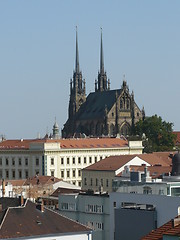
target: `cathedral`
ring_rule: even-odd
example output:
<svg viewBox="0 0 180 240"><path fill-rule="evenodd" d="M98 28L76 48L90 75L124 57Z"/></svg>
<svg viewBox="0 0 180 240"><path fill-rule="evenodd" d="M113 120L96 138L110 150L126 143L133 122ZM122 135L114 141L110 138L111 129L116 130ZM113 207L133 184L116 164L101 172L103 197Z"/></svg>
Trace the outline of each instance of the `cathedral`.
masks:
<svg viewBox="0 0 180 240"><path fill-rule="evenodd" d="M88 136L93 137L110 136L114 136L121 135L126 136L130 134L135 123L146 116L145 115L144 107L141 111L134 100L134 92L130 93L127 84L125 80L123 80L122 85L120 89L110 90L110 81L107 77L106 72L104 69L103 43L102 38L102 32L101 32L100 55L100 69L98 73L98 80L95 80L95 91L86 96L86 90L85 81L82 76L81 70L80 72L77 30L76 31L76 50L75 69L73 75L73 79L70 80L70 97L69 104L68 119L64 125L62 132L62 137L66 138L78 136Z"/></svg>

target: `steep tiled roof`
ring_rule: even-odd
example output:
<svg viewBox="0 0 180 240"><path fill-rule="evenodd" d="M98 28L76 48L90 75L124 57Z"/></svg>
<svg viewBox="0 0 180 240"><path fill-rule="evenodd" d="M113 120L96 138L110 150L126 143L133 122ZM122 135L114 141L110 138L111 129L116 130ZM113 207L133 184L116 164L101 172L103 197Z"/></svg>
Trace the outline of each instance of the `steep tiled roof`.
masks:
<svg viewBox="0 0 180 240"><path fill-rule="evenodd" d="M137 156L135 155L121 155L119 156L111 156L101 160L100 161L89 166L83 169L84 170L89 170L96 171L100 170L103 171L115 171L126 164L127 163L135 157Z"/></svg>
<svg viewBox="0 0 180 240"><path fill-rule="evenodd" d="M80 139L64 139L60 140L62 149L63 148L115 148L124 147L128 146L128 142L125 140L117 138L82 138Z"/></svg>
<svg viewBox="0 0 180 240"><path fill-rule="evenodd" d="M55 177L49 176L39 176L39 175L28 179L16 180L8 180L6 181L10 183L14 186L23 186L31 184L32 185L46 185L44 184L50 185L60 181L62 181L62 179L59 179Z"/></svg>
<svg viewBox="0 0 180 240"><path fill-rule="evenodd" d="M176 217L176 218L169 221L160 227L154 230L153 230L147 235L141 238L141 240L163 240L163 236L165 235L166 237L166 235L175 236L180 236L180 221L178 217Z"/></svg>
<svg viewBox="0 0 180 240"><path fill-rule="evenodd" d="M169 165L173 164L172 163L172 158L176 152L171 152L173 151L169 152L153 152L153 154L157 156L162 159L163 159L163 161L167 163Z"/></svg>
<svg viewBox="0 0 180 240"><path fill-rule="evenodd" d="M82 190L76 189L64 188L60 187L56 189L51 195L53 197L59 197L57 196L61 193L78 193Z"/></svg>
<svg viewBox="0 0 180 240"><path fill-rule="evenodd" d="M24 140L23 139L19 140L18 139L14 140L5 140L1 142L0 143L0 150L7 149L17 149L15 150L21 149L25 149L23 150L29 149L29 145L33 140L33 142L37 140L33 139L35 140L30 139L32 140L28 139Z"/></svg>
<svg viewBox="0 0 180 240"><path fill-rule="evenodd" d="M169 166L171 164L172 160L168 163L167 162L166 157L162 158L164 157L158 157L156 154L152 153L150 154L139 154L138 156L142 159L147 162L151 165L160 164L158 165L165 166Z"/></svg>
<svg viewBox="0 0 180 240"><path fill-rule="evenodd" d="M141 240L163 240L163 234L168 230L172 228L172 221L170 221L160 227L154 230L153 230L147 235L141 238Z"/></svg>
<svg viewBox="0 0 180 240"><path fill-rule="evenodd" d="M84 170L90 170L95 171L99 170L106 171L115 171L123 166L131 160L136 157L136 156L153 166L154 165L160 165L164 167L169 167L169 165L163 159L158 157L154 154L139 154L135 155L129 155L111 156L106 158L83 169Z"/></svg>
<svg viewBox="0 0 180 240"><path fill-rule="evenodd" d="M153 165L155 166L148 166L147 169L150 173L150 176L153 178L157 178L164 174L169 174L167 173L171 172L172 168L171 166L159 166ZM130 166L130 171L144 171L144 166Z"/></svg>
<svg viewBox="0 0 180 240"><path fill-rule="evenodd" d="M95 148L112 148L127 147L128 145L128 141L118 138L81 138L77 139L57 139L59 140L51 139L47 139L21 140L7 140L0 142L0 150L20 150L18 149L28 150L30 145L30 143L59 143L61 148L64 149L76 149Z"/></svg>
<svg viewBox="0 0 180 240"><path fill-rule="evenodd" d="M176 135L177 138L175 140L176 144L180 144L180 131L174 131L173 134Z"/></svg>
<svg viewBox="0 0 180 240"><path fill-rule="evenodd" d="M85 233L90 231L90 229L84 226L61 215L50 210L45 208L42 213L35 204L27 200L27 204L24 205L24 207L14 208L9 208L6 212L6 214L1 222L1 231L0 229L1 238L17 238L31 236L37 236L50 234L52 235L57 234L80 233L78 232Z"/></svg>

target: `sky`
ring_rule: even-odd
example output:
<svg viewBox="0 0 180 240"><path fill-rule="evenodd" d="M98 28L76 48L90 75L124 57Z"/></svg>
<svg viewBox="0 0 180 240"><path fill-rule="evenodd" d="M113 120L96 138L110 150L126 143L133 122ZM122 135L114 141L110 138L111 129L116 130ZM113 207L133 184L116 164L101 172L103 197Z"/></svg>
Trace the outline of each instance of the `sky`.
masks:
<svg viewBox="0 0 180 240"><path fill-rule="evenodd" d="M78 29L78 37L80 68L86 81L86 91L87 95L94 90L94 82L97 77L100 63L100 28L103 28L104 62L107 75L111 82L111 89L117 89L121 87L124 75L130 90L134 90L135 101L141 109L144 105L146 116L159 115L163 120L174 123L173 130L180 130L179 96L180 88L180 0L153 0L149 1L139 0L93 0L89 1L83 0L33 0L29 1L19 0L0 0L0 102L0 134L5 135L7 139L22 138L36 138L39 134L42 138L47 132L51 133L55 118L61 131L68 115L69 91L69 84L75 65L75 41L76 25Z"/></svg>

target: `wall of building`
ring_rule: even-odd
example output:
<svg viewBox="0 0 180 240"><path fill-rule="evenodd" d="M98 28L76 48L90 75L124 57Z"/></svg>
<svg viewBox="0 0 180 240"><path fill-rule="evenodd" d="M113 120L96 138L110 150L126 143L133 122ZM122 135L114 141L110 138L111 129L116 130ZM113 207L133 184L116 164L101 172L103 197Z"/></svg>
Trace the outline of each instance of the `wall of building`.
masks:
<svg viewBox="0 0 180 240"><path fill-rule="evenodd" d="M129 239L138 240L143 236L144 236L150 232L151 230L156 228L156 211L151 211L145 210L139 209L141 210L135 209L126 209L118 208L120 209L115 209L115 240L123 239L124 240L131 240Z"/></svg>
<svg viewBox="0 0 180 240"><path fill-rule="evenodd" d="M113 239L114 233L114 228L115 224L114 219L114 209L116 208L120 208L123 202L126 202L140 204L150 204L155 206L156 207L157 215L157 227L159 227L178 215L178 209L180 206L180 198L178 197L165 196L157 195L134 194L112 192L111 194L110 192L110 223L111 221L110 230L110 239Z"/></svg>
<svg viewBox="0 0 180 240"><path fill-rule="evenodd" d="M62 215L64 215L81 223L92 228L94 230L93 233L93 240L109 240L109 224L110 226L109 217L109 199L108 195L97 195L91 194L93 195L71 194L60 194L59 197L59 209Z"/></svg>
<svg viewBox="0 0 180 240"><path fill-rule="evenodd" d="M82 177L81 169L82 169L108 156L120 155L129 154L131 151L131 154L138 154L142 153L142 144L140 144L139 149L137 146L133 148L126 147L104 148L97 148L65 149L61 149L59 144L50 142L52 143L34 143L30 144L30 148L27 150L20 149L14 150L6 149L0 150L0 178L9 179L25 179L33 176L39 173L39 175L51 175L62 179L77 186L81 186L81 175ZM11 163L14 161L14 164Z"/></svg>

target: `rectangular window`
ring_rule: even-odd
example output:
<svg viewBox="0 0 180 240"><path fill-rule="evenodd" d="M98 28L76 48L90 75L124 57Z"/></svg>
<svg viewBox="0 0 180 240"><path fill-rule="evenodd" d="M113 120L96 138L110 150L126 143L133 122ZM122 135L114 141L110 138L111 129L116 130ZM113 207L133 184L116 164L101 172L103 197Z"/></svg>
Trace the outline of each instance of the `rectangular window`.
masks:
<svg viewBox="0 0 180 240"><path fill-rule="evenodd" d="M98 186L98 179L96 177L96 186Z"/></svg>
<svg viewBox="0 0 180 240"><path fill-rule="evenodd" d="M100 160L102 160L102 156L100 156Z"/></svg>
<svg viewBox="0 0 180 240"><path fill-rule="evenodd" d="M6 160L6 165L9 165L9 161L7 157Z"/></svg>
<svg viewBox="0 0 180 240"><path fill-rule="evenodd" d="M67 164L69 164L69 158L67 158Z"/></svg>
<svg viewBox="0 0 180 240"><path fill-rule="evenodd" d="M71 171L67 170L67 178L71 177L70 176L70 172Z"/></svg>
<svg viewBox="0 0 180 240"><path fill-rule="evenodd" d="M101 186L103 186L103 179L101 179Z"/></svg>
<svg viewBox="0 0 180 240"><path fill-rule="evenodd" d="M81 187L81 182L78 182L79 187Z"/></svg>
<svg viewBox="0 0 180 240"><path fill-rule="evenodd" d="M91 165L92 161L92 157L89 157L89 162Z"/></svg>
<svg viewBox="0 0 180 240"><path fill-rule="evenodd" d="M97 161L97 157L95 157L95 164Z"/></svg>
<svg viewBox="0 0 180 240"><path fill-rule="evenodd" d="M10 171L6 170L6 178L9 178L9 172Z"/></svg>
<svg viewBox="0 0 180 240"><path fill-rule="evenodd" d="M2 170L0 170L0 178L4 177L2 175Z"/></svg>
<svg viewBox="0 0 180 240"><path fill-rule="evenodd" d="M54 177L54 170L51 171L51 176Z"/></svg>
<svg viewBox="0 0 180 240"><path fill-rule="evenodd" d="M12 158L12 166L16 165L15 164L15 160L16 159Z"/></svg>
<svg viewBox="0 0 180 240"><path fill-rule="evenodd" d="M73 177L77 176L76 175L75 171L76 172L77 171L73 170Z"/></svg>
<svg viewBox="0 0 180 240"><path fill-rule="evenodd" d="M25 174L26 180L29 176L28 171L26 169Z"/></svg>
<svg viewBox="0 0 180 240"><path fill-rule="evenodd" d="M2 158L0 158L0 165L2 165Z"/></svg>
<svg viewBox="0 0 180 240"><path fill-rule="evenodd" d="M84 157L84 164L86 164L86 157Z"/></svg>
<svg viewBox="0 0 180 240"><path fill-rule="evenodd" d="M23 178L22 177L22 172L23 171L19 170L19 179Z"/></svg>
<svg viewBox="0 0 180 240"><path fill-rule="evenodd" d="M15 170L13 170L12 173L12 178L15 178Z"/></svg>
<svg viewBox="0 0 180 240"><path fill-rule="evenodd" d="M106 187L110 186L109 185L109 182L107 178L106 180Z"/></svg>
<svg viewBox="0 0 180 240"><path fill-rule="evenodd" d="M26 158L25 161L25 165L28 166L28 158Z"/></svg>
<svg viewBox="0 0 180 240"><path fill-rule="evenodd" d="M78 170L78 176L81 177L81 170Z"/></svg>
<svg viewBox="0 0 180 240"><path fill-rule="evenodd" d="M84 178L84 183L85 187L87 184L87 180L88 179Z"/></svg>
<svg viewBox="0 0 180 240"><path fill-rule="evenodd" d="M21 166L22 165L21 158L19 158L19 166Z"/></svg>
<svg viewBox="0 0 180 240"><path fill-rule="evenodd" d="M54 158L51 158L51 165L54 165Z"/></svg>
<svg viewBox="0 0 180 240"><path fill-rule="evenodd" d="M75 164L75 157L73 157L73 164Z"/></svg>
<svg viewBox="0 0 180 240"><path fill-rule="evenodd" d="M61 163L63 166L64 162L64 159L62 157L61 159Z"/></svg>
<svg viewBox="0 0 180 240"><path fill-rule="evenodd" d="M78 163L81 164L81 159L82 158L78 157Z"/></svg>
<svg viewBox="0 0 180 240"><path fill-rule="evenodd" d="M61 178L64 178L64 172L65 171L61 170Z"/></svg>
<svg viewBox="0 0 180 240"><path fill-rule="evenodd" d="M91 177L91 187L93 184L93 179Z"/></svg>
<svg viewBox="0 0 180 240"><path fill-rule="evenodd" d="M39 166L39 158L36 158L36 166Z"/></svg>

